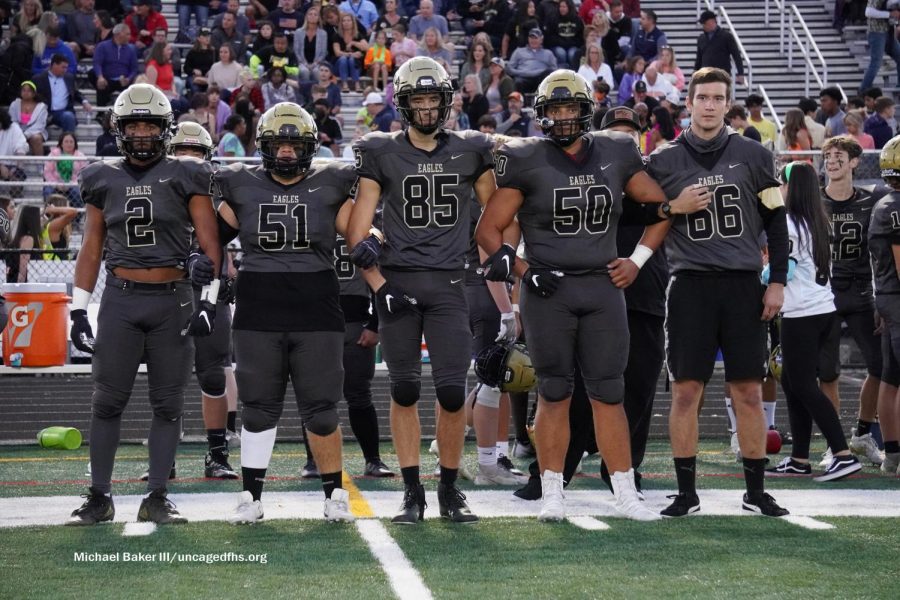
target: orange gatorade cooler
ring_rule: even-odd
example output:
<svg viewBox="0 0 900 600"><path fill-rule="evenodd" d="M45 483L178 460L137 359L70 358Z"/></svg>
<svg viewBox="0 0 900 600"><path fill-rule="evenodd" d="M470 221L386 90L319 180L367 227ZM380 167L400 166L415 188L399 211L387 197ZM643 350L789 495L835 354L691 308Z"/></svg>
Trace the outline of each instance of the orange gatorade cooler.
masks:
<svg viewBox="0 0 900 600"><path fill-rule="evenodd" d="M66 283L26 283L24 284L6 284L2 287L8 313L8 324L3 333L3 358L6 365L10 365L10 355L22 353L21 367L41 367L65 365L67 353L66 329L68 317L68 304L70 300L66 293Z"/></svg>

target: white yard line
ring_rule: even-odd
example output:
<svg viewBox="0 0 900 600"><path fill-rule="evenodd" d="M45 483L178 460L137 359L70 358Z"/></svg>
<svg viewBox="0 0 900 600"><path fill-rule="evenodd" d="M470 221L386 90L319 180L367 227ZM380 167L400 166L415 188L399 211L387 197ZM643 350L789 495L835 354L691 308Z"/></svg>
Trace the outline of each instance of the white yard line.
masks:
<svg viewBox="0 0 900 600"><path fill-rule="evenodd" d="M818 517L842 516L877 517L900 517L900 490L831 489L773 490L774 498L795 516ZM73 510L83 502L83 497L67 496L0 498L0 527L64 524ZM481 517L537 517L541 503L526 501L513 497L510 490L466 490L470 508ZM263 493L265 519L322 519L322 493L318 491ZM237 502L238 492L232 493L169 493L181 513L190 521L224 521ZM603 518L622 518L615 508L612 494L602 490L566 490L566 509L569 516L591 516ZM753 516L741 508L742 490L700 489L701 515L734 516ZM402 498L402 491L366 491L364 495L376 518L391 518ZM135 521L142 495L114 496L117 522ZM645 492L647 508L661 511L670 501L665 497L669 490L649 490ZM434 492L429 492L426 519L438 518L437 501Z"/></svg>
<svg viewBox="0 0 900 600"><path fill-rule="evenodd" d="M372 519L361 519L356 522L357 529L368 546L373 556L377 559L388 578L394 592L400 600L431 600L433 596L418 572L409 561L397 543L390 535L385 527L380 521Z"/></svg>
<svg viewBox="0 0 900 600"><path fill-rule="evenodd" d="M811 517L803 516L790 515L784 518L784 520L804 528L814 530L823 530L834 529L834 525L821 521L815 519Z"/></svg>
<svg viewBox="0 0 900 600"><path fill-rule="evenodd" d="M150 522L129 522L126 523L122 533L122 537L133 537L148 536L155 532L157 528L157 524Z"/></svg>
<svg viewBox="0 0 900 600"><path fill-rule="evenodd" d="M566 518L570 523L582 529L593 531L601 531L608 530L611 528L608 524L593 517L587 516L574 516Z"/></svg>

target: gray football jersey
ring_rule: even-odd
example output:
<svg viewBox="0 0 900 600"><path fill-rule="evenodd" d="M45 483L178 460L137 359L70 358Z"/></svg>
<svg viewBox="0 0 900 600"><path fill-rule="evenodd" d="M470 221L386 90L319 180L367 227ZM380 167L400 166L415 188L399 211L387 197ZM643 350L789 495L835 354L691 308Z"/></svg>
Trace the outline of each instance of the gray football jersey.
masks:
<svg viewBox="0 0 900 600"><path fill-rule="evenodd" d="M387 242L379 261L380 266L406 270L456 270L464 268L466 251L469 243L470 201L475 181L486 171L493 167L492 141L482 133L472 130L459 132L452 131L439 133L437 148L428 153L411 145L405 132L386 133L372 132L353 145L358 175L376 181L382 187L383 229Z"/></svg>
<svg viewBox="0 0 900 600"><path fill-rule="evenodd" d="M588 134L585 138L586 147L580 161L576 161L555 143L547 138L523 138L511 140L497 151L495 171L499 187L515 188L522 192L525 200L517 213L524 240L527 260L532 267L555 269L574 274L606 270L606 265L617 257L616 231L622 210L624 188L631 177L644 169L642 158L632 139L623 133L611 131Z"/></svg>
<svg viewBox="0 0 900 600"><path fill-rule="evenodd" d="M829 197L825 189L821 189L823 204L832 221L833 230L832 249L832 278L851 278L870 279L872 275L868 245L868 229L873 207L877 201L889 191L885 188L872 186L853 187L853 197L844 201L836 201Z"/></svg>
<svg viewBox="0 0 900 600"><path fill-rule="evenodd" d="M673 220L672 228L666 240L666 246L670 269L674 273L685 270L702 271L730 271L734 270L759 271L763 268L758 238L765 228L760 211L762 203L758 195L763 190L781 185L774 176L773 154L758 143L733 132L715 163L702 165L681 137L653 152L649 159L649 173L664 189L668 198L675 198L687 185L698 184L709 187L713 194L713 200L707 209L690 215L677 215Z"/></svg>
<svg viewBox="0 0 900 600"><path fill-rule="evenodd" d="M295 273L326 271L334 268L335 220L339 209L354 192L356 175L351 165L334 162L312 167L303 179L294 185L285 186L272 179L260 165L247 166L241 163L235 163L218 170L214 176L218 194L234 212L240 224L239 237L243 253L240 271Z"/></svg>
<svg viewBox="0 0 900 600"><path fill-rule="evenodd" d="M874 265L875 295L900 294L900 281L898 277L894 259L892 246L900 243L900 193L892 192L881 198L874 206L868 230L868 244Z"/></svg>
<svg viewBox="0 0 900 600"><path fill-rule="evenodd" d="M191 247L193 226L189 210L190 199L195 195L211 196L211 164L192 157L163 157L159 162L147 169L137 169L121 159L110 162L97 162L86 167L79 175L79 184L83 200L102 211L106 228L105 257L108 268L121 267L129 268L182 267Z"/></svg>
<svg viewBox="0 0 900 600"><path fill-rule="evenodd" d="M350 251L345 239L341 235L337 235L334 250L334 268L337 275L340 287L340 295L353 295L369 298L369 289L359 270L351 261L349 257Z"/></svg>

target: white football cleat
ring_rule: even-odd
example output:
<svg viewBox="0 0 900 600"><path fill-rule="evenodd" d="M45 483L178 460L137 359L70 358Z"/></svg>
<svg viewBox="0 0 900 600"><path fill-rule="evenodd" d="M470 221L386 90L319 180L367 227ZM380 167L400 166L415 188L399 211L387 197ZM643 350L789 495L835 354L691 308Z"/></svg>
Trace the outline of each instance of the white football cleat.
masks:
<svg viewBox="0 0 900 600"><path fill-rule="evenodd" d="M635 521L656 521L662 519L661 515L646 508L640 500L635 485L633 468L627 471L612 473L610 477L616 502L616 509L624 516Z"/></svg>
<svg viewBox="0 0 900 600"><path fill-rule="evenodd" d="M538 516L538 520L544 522L556 522L564 520L566 516L563 489L563 478L562 473L558 473L547 470L545 470L541 477L542 493L542 503L540 512Z"/></svg>
<svg viewBox="0 0 900 600"><path fill-rule="evenodd" d="M232 514L228 516L227 521L232 524L254 523L262 520L264 515L262 504L259 500L254 501L251 492L247 491L242 491L239 496L239 501L237 506Z"/></svg>
<svg viewBox="0 0 900 600"><path fill-rule="evenodd" d="M849 445L849 449L858 456L867 458L874 466L880 466L884 459L882 453L879 449L877 443L870 432L861 436L852 435Z"/></svg>
<svg viewBox="0 0 900 600"><path fill-rule="evenodd" d="M494 485L520 485L527 483L528 477L523 475L516 475L505 469L498 464L491 465L479 464L477 473L474 480L475 485L481 486Z"/></svg>
<svg viewBox="0 0 900 600"><path fill-rule="evenodd" d="M900 453L885 453L885 457L881 467L881 472L886 475L900 475Z"/></svg>
<svg viewBox="0 0 900 600"><path fill-rule="evenodd" d="M332 491L332 497L325 499L324 514L326 521L333 522L351 522L355 521L354 515L350 512L349 505L349 492L341 488L337 488Z"/></svg>
<svg viewBox="0 0 900 600"><path fill-rule="evenodd" d="M434 455L437 459L437 463L434 470L434 476L439 477L440 475L440 456L437 438L431 442L429 449L429 453ZM458 467L458 477L465 480L474 481L475 477L467 467L464 458L462 458Z"/></svg>

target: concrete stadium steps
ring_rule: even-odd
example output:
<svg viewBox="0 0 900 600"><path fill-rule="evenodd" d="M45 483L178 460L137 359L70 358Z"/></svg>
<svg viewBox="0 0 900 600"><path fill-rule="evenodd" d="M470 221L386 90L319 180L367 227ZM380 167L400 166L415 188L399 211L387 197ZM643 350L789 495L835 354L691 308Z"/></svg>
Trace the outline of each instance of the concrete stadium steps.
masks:
<svg viewBox="0 0 900 600"><path fill-rule="evenodd" d="M795 50L793 69L788 69L787 56L779 54L779 18L773 2L770 6L770 21L768 29L764 22L764 0L718 0L715 5L725 7L753 64L753 85L762 84L766 89L780 117L804 95L804 74L807 67ZM829 84L839 83L850 96L858 86L866 63L861 63L838 32L831 27L831 14L823 0L787 0L800 10L827 63ZM660 17L660 26L677 52L679 65L686 73L692 70L696 54L696 38L702 30L697 22L696 3L687 1L673 2L665 0L643 0L641 6L656 10ZM809 95L817 96L818 88L812 76ZM746 96L746 89L738 86L738 99Z"/></svg>

